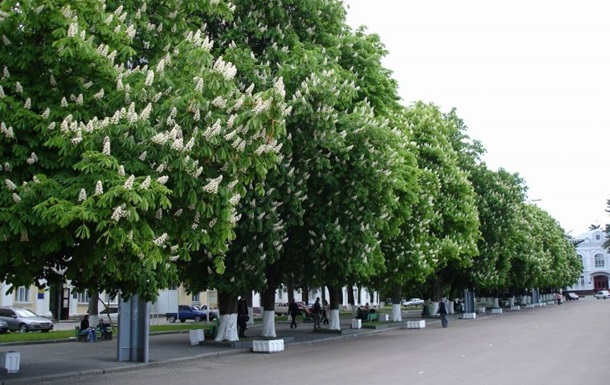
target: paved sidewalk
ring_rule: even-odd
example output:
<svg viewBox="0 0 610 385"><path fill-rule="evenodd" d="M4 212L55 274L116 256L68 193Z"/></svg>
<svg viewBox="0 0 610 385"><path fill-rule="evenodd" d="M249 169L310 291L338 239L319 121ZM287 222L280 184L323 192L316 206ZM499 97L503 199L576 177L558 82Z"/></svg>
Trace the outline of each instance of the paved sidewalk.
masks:
<svg viewBox="0 0 610 385"><path fill-rule="evenodd" d="M162 365L177 361L198 359L206 357L251 352L251 347L234 348L229 343L221 344L210 342L191 346L188 331L168 334L155 334L150 336L149 363L117 362L117 339L92 343L79 343L71 341L15 345L0 345L0 352L17 351L21 353L20 369L18 373L8 374L0 374L0 385L33 384L53 380L84 375L101 374L116 371L136 370L149 365ZM341 333L328 331L313 333L313 323L300 323L296 329L289 329L289 322L276 322L276 333L278 338L284 338L286 347L293 344L314 343L378 332L402 327L401 323L385 324L378 329L351 329L351 320L341 319ZM260 324L256 324L247 331L248 338L242 342L250 341L260 335ZM428 325L441 322L437 319L426 319ZM414 315L409 314L407 319L416 319Z"/></svg>

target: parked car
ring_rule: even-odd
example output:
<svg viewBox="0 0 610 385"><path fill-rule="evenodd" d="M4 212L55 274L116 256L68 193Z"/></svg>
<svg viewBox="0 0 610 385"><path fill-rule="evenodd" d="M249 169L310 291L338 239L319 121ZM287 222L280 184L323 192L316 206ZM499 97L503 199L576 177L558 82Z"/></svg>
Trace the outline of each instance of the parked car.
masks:
<svg viewBox="0 0 610 385"><path fill-rule="evenodd" d="M172 323L179 319L183 323L187 320L193 320L196 322L200 322L206 320L208 317L208 312L200 310L197 306L191 305L179 305L179 312L178 316L175 312L166 313L166 319ZM216 313L212 312L209 312L209 319L213 321L216 317Z"/></svg>
<svg viewBox="0 0 610 385"><path fill-rule="evenodd" d="M607 299L609 296L610 298L610 291L606 290L602 290L600 291L599 291L593 296L597 299Z"/></svg>
<svg viewBox="0 0 610 385"><path fill-rule="evenodd" d="M98 317L102 319L107 323L108 319L109 317L112 324L113 322L113 324L118 322L118 308L116 307L111 306L102 310L98 312Z"/></svg>
<svg viewBox="0 0 610 385"><path fill-rule="evenodd" d="M420 306L424 304L424 300L419 298L411 298L411 299L403 301L402 304L404 306Z"/></svg>
<svg viewBox="0 0 610 385"><path fill-rule="evenodd" d="M8 332L9 328L7 322L2 320L0 320L0 334L4 334Z"/></svg>
<svg viewBox="0 0 610 385"><path fill-rule="evenodd" d="M276 303L275 306L275 314L278 315L288 315L288 303ZM305 312L305 313L309 313L310 311L306 304L303 302L298 301L296 302L299 308L298 315L300 315Z"/></svg>
<svg viewBox="0 0 610 385"><path fill-rule="evenodd" d="M37 331L47 332L53 329L54 326L52 321L46 318L38 316L38 315L31 311L22 307L9 306L0 308L0 320L5 321L8 325L9 330L22 332Z"/></svg>
<svg viewBox="0 0 610 385"><path fill-rule="evenodd" d="M577 300L579 299L579 295L575 293L571 292L569 292L565 294L565 299L569 301L572 300Z"/></svg>

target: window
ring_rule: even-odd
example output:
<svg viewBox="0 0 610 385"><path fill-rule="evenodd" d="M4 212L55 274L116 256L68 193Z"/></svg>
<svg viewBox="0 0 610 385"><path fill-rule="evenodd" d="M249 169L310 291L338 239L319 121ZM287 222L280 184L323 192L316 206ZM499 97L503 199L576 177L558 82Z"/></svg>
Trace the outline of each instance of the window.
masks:
<svg viewBox="0 0 610 385"><path fill-rule="evenodd" d="M16 302L30 302L30 291L29 287L26 287L22 286L17 289L16 296Z"/></svg>
<svg viewBox="0 0 610 385"><path fill-rule="evenodd" d="M580 279L580 286L584 286L585 284L584 276L581 276Z"/></svg>
<svg viewBox="0 0 610 385"><path fill-rule="evenodd" d="M595 238L596 240L600 240L601 238L601 236L598 232L596 235L595 233Z"/></svg>
<svg viewBox="0 0 610 385"><path fill-rule="evenodd" d="M601 268L605 267L605 259L603 254L599 253L600 254L595 254L595 267L597 268Z"/></svg>
<svg viewBox="0 0 610 385"><path fill-rule="evenodd" d="M200 302L200 293L195 293L197 294L192 294L192 302Z"/></svg>
<svg viewBox="0 0 610 385"><path fill-rule="evenodd" d="M87 291L86 290L82 293L78 293L77 296L77 302L80 303L89 303L89 296Z"/></svg>

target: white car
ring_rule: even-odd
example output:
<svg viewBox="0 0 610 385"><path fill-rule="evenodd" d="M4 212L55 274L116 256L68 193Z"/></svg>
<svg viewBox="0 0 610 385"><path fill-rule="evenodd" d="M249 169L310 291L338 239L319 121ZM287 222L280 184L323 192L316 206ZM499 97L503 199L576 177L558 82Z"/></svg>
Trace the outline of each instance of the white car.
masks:
<svg viewBox="0 0 610 385"><path fill-rule="evenodd" d="M411 299L403 301L402 305L405 306L420 306L424 304L424 300L419 298L411 298Z"/></svg>
<svg viewBox="0 0 610 385"><path fill-rule="evenodd" d="M597 299L607 299L609 296L610 298L610 291L606 290L602 290L600 291L599 291L593 296Z"/></svg>

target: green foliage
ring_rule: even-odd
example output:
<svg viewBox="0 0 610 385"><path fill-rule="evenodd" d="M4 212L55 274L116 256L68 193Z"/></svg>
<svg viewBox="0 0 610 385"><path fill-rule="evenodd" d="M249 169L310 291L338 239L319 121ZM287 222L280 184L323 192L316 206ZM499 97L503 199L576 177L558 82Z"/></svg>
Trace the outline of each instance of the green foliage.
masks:
<svg viewBox="0 0 610 385"><path fill-rule="evenodd" d="M4 70L0 110L14 112L4 115L1 159L6 187L0 195L0 238L7 247L0 253L1 279L17 285L36 280L54 281L59 273L77 287L154 298L159 290L177 280L176 260L188 261L202 249L214 255L215 270L224 271L222 256L234 234L239 196L253 179L262 176L277 160L277 138L283 134L284 95L282 79L272 79L273 86L258 93L239 89L233 65L210 53L212 45L197 21L186 16L195 10L215 16L229 15L227 3L193 8L193 4L152 4L133 2L127 7L97 2L36 1L23 4L6 2L1 5L8 15L0 27L7 41L0 49Z"/></svg>

